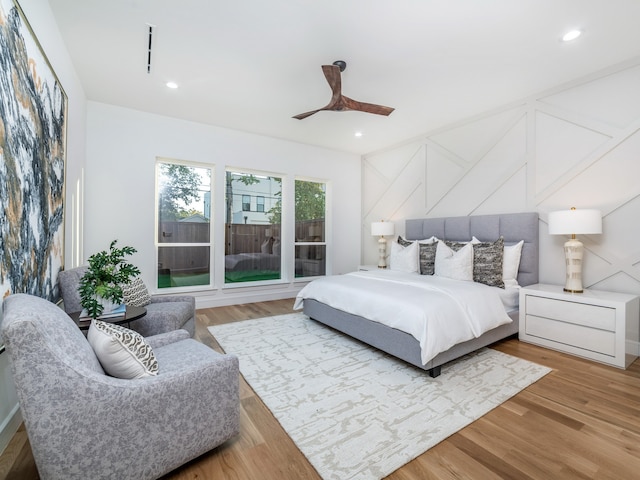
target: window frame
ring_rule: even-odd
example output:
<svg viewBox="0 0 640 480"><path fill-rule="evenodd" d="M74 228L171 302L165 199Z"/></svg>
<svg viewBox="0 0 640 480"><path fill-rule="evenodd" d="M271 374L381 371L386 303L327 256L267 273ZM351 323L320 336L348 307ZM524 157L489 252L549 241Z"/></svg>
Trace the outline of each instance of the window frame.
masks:
<svg viewBox="0 0 640 480"><path fill-rule="evenodd" d="M293 282L308 282L314 279L323 277L331 274L331 248L328 240L331 236L330 207L331 203L330 199L331 193L331 182L325 179L314 178L303 176L294 176L293 180L292 203L292 209L293 215L292 220L294 225L293 246L293 251L290 253L294 263L293 273ZM324 193L325 193L324 218L324 241L297 241L295 234L296 222L296 202L295 189L297 181L322 184L325 186ZM324 263L325 273L322 275L295 277L296 247L300 246L324 246Z"/></svg>
<svg viewBox="0 0 640 480"><path fill-rule="evenodd" d="M242 211L245 212L251 212L251 195L248 195L242 194L242 198L241 202L242 206ZM248 202L244 201L248 198Z"/></svg>
<svg viewBox="0 0 640 480"><path fill-rule="evenodd" d="M283 243L281 247L282 249L280 263L280 278L263 280L234 282L226 282L225 278L226 270L224 258L227 242L226 215L223 223L224 229L223 238L225 247L222 250L222 262L220 262L221 278L221 287L224 289L230 289L269 285L289 283L288 263L285 257L286 251ZM286 190L286 184L289 176L280 172L259 170L248 168L227 165L224 170L225 177L227 173L242 175L253 175L257 177L272 178L276 178L280 179L281 191L280 189L281 198L284 199ZM227 203L229 198L228 185L225 179L224 204L224 211L228 212L228 207ZM285 225L285 219L283 214L281 214L280 232L281 238L286 234ZM266 214L268 211L265 201L264 212L251 211L254 213Z"/></svg>
<svg viewBox="0 0 640 480"><path fill-rule="evenodd" d="M153 291L160 294L167 293L174 293L189 292L211 290L215 285L215 236L214 232L215 220L215 165L207 163L197 162L165 157L156 157L155 166L155 175L154 240L155 264L159 266L160 254L160 248L181 247L201 247L205 246L209 248L209 283L202 285L195 285L158 288L158 267L154 271L154 286ZM167 243L159 242L158 236L160 217L159 207L160 187L160 172L161 164L167 164L180 165L195 168L209 170L209 242L193 242L185 243L181 242L171 243Z"/></svg>

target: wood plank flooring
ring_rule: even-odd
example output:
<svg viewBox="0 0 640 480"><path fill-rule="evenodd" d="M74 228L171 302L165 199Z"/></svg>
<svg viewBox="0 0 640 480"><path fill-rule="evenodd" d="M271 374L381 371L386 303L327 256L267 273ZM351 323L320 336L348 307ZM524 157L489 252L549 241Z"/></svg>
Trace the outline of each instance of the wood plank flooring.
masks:
<svg viewBox="0 0 640 480"><path fill-rule="evenodd" d="M604 479L619 480L639 478L640 466L640 361L636 361L628 370L621 370L510 339L493 345L497 350L553 368L553 372L467 427L447 439L390 475L388 480L471 479ZM248 385L241 379L241 435L162 478L166 480L225 479L254 480L316 480L320 477ZM292 312L292 299L198 310L196 338L215 349L220 347L207 330L207 326ZM38 477L26 434L22 426L0 458L0 480L11 479L30 480Z"/></svg>

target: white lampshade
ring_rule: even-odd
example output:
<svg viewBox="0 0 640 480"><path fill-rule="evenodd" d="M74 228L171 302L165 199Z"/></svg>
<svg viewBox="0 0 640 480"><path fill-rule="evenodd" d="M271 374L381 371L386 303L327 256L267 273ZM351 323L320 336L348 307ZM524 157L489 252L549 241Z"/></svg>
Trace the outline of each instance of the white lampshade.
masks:
<svg viewBox="0 0 640 480"><path fill-rule="evenodd" d="M602 234L602 216L600 210L588 209L573 209L550 212L548 218L549 234L554 235L594 234Z"/></svg>
<svg viewBox="0 0 640 480"><path fill-rule="evenodd" d="M379 222L373 222L371 225L371 236L388 236L394 234L394 222L387 222L381 221Z"/></svg>

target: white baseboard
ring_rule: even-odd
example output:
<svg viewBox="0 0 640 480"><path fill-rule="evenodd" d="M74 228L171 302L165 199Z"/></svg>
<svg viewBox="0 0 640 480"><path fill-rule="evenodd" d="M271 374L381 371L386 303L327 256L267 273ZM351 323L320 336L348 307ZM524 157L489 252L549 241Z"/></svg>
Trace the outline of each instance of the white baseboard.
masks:
<svg viewBox="0 0 640 480"><path fill-rule="evenodd" d="M0 426L0 455L8 445L12 438L15 434L19 427L22 422L22 418L20 409L18 404L16 404L10 413Z"/></svg>
<svg viewBox="0 0 640 480"><path fill-rule="evenodd" d="M208 308L259 302L286 299L291 298L292 305L297 294L306 283L297 283L293 285L267 285L260 287L237 287L221 289L213 291L198 292L192 293L196 299L196 309Z"/></svg>

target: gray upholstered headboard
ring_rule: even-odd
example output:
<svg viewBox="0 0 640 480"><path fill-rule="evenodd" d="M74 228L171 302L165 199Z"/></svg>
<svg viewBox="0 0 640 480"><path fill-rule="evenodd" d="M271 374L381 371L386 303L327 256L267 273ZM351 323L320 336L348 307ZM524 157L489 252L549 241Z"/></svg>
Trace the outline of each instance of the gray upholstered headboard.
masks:
<svg viewBox="0 0 640 480"><path fill-rule="evenodd" d="M518 283L522 286L538 283L539 263L538 259L539 251L539 221L537 212L527 212L525 213L485 215L472 216L413 219L406 220L406 238L410 240L416 240L428 238L434 235L441 239L456 241L470 241L473 235L481 241L494 241L502 236L506 245L511 245L524 240L518 276Z"/></svg>

